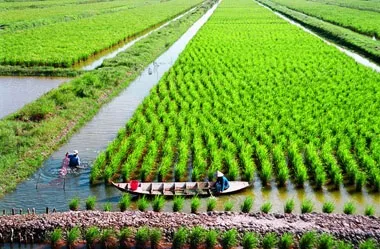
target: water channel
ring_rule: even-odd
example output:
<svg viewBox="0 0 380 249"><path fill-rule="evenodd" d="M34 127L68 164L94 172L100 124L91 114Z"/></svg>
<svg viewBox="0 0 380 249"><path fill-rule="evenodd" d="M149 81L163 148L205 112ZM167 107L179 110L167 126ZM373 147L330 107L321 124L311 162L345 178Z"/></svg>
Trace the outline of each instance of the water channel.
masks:
<svg viewBox="0 0 380 249"><path fill-rule="evenodd" d="M144 98L148 95L150 90L173 64L186 45L211 15L217 6L214 6L199 20L173 45L153 63L149 65L135 81L108 105L104 106L96 116L84 127L70 139L68 143L54 153L34 175L24 182L18 185L17 189L0 200L0 209L23 208L35 208L39 212L43 212L45 207L54 208L60 211L68 210L68 202L76 196L82 199L82 209L84 205L84 200L90 195L95 195L98 201L97 208L101 209L106 202L111 202L115 211L121 193L112 187L101 184L93 187L89 183L90 167L69 174L65 178L60 178L58 173L61 166L61 161L65 152L75 149L79 150L82 161L89 163L96 158L97 154L106 147L108 142L114 139L119 129L125 125ZM353 201L357 208L357 213L362 213L366 205L372 205L377 208L376 213L380 215L380 195L364 191L360 193L350 191L343 187L337 191L324 190L316 191L307 184L304 189L296 189L291 183L285 188L278 189L273 181L270 187L263 187L257 176L251 188L240 194L231 196L218 198L217 209L221 211L227 199L232 200L235 205L234 210L238 211L240 205L246 196L251 196L255 198L254 211L258 211L261 205L268 200L273 204L272 212L282 212L284 203L288 199L293 199L296 203L296 212L299 212L299 204L302 199L310 199L315 205L315 210L320 212L324 201L333 201L336 205L336 212L342 212L344 203L348 201ZM170 212L172 204L169 200L164 209ZM189 212L190 208L188 199L185 204L184 211ZM206 209L206 199L202 199L202 212Z"/></svg>

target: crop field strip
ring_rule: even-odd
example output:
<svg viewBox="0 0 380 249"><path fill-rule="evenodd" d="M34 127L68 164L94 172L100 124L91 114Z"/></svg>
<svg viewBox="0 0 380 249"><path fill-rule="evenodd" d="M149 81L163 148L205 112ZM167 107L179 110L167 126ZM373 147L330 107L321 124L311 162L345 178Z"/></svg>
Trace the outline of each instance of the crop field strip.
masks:
<svg viewBox="0 0 380 249"><path fill-rule="evenodd" d="M312 2L325 3L323 4L334 5L349 8L361 10L366 10L380 13L380 5L378 1L354 0L309 0Z"/></svg>
<svg viewBox="0 0 380 249"><path fill-rule="evenodd" d="M251 180L257 173L265 186L274 180L281 186L292 180L299 188L309 182L316 188L338 188L343 185L360 191L366 186L372 191L380 191L380 75L356 63L333 47L327 45L317 38L293 26L251 0L224 0L210 19L194 38L169 72L161 80L117 137L97 159L91 173L91 181L139 178L143 181L162 180L174 180L179 181L212 179L216 170L224 171L230 180L240 179Z"/></svg>
<svg viewBox="0 0 380 249"><path fill-rule="evenodd" d="M65 67L69 67L78 62L85 60L91 56L145 30L170 19L202 2L201 0L186 1L184 0L177 0L161 2L157 1L148 1L143 6L140 1L136 8L127 9L120 11L101 13L85 18L68 18L70 21L60 22L48 22L52 19L47 19L47 25L10 32L5 31L0 37L1 48L0 53L0 64L7 65L44 66ZM63 18L61 17L53 17L49 14L51 18ZM99 8L98 11L106 11Z"/></svg>
<svg viewBox="0 0 380 249"><path fill-rule="evenodd" d="M320 19L352 30L356 32L370 36L380 37L380 14L378 11L380 8L380 1L367 1L373 4L376 11L359 9L346 6L327 4L323 1L292 0L273 0L271 1L295 10L299 11L305 14L316 17Z"/></svg>

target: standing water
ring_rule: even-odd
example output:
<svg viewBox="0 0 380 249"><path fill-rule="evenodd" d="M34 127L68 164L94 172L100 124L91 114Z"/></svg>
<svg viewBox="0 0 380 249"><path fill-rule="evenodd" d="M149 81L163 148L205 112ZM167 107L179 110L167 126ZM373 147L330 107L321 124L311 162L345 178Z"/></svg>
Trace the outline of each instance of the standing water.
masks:
<svg viewBox="0 0 380 249"><path fill-rule="evenodd" d="M7 115L16 111L22 107L26 104L31 102L52 89L57 87L65 81L67 81L67 78L59 78L37 77L16 77L0 76L0 119Z"/></svg>
<svg viewBox="0 0 380 249"><path fill-rule="evenodd" d="M112 187L102 185L92 186L89 183L89 178L90 168L81 169L80 171L67 174L65 178L59 178L59 171L62 159L65 153L74 149L78 149L81 160L90 164L96 157L98 153L106 147L108 143L114 139L118 131L132 116L139 105L148 94L151 88L156 85L165 72L172 66L179 55L185 48L187 44L212 14L216 8L218 4L216 4L202 17L196 22L192 26L188 31L154 62L149 65L136 80L131 83L129 87L125 90L109 104L103 107L95 117L90 122L71 138L69 142L53 154L35 174L29 179L18 185L15 191L5 196L0 202L0 209L23 208L36 208L37 211L43 211L46 207L55 208L62 211L68 209L68 201L76 196L84 199L91 195L97 196L98 201L103 203L107 201L113 202L118 200L120 192Z"/></svg>

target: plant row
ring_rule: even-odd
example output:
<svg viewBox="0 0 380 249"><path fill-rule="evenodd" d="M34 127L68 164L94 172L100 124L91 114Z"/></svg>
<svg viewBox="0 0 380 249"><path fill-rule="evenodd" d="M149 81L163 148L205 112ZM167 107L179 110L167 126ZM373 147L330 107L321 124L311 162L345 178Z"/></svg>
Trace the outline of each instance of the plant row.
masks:
<svg viewBox="0 0 380 249"><path fill-rule="evenodd" d="M345 186L361 191L366 186L372 191L380 192L380 140L379 136L380 118L380 75L354 62L323 42L287 23L269 11L250 1L241 0L233 3L228 1L223 2L214 14L181 55L175 64L151 92L119 135L97 159L91 173L91 182L102 180L108 181L120 179L124 181L137 178L143 181L186 181L190 179L194 181L212 180L217 170L223 171L230 180L244 179L250 182L257 173L264 185L269 185L274 181L282 187L292 183L301 188L308 184L318 189L326 187L338 188Z"/></svg>
<svg viewBox="0 0 380 249"><path fill-rule="evenodd" d="M152 200L148 199L145 196L138 199L135 204L137 209L140 211L146 211L151 206L153 211L157 212L161 212L165 206L166 201L164 196L155 196ZM123 212L131 208L132 201L129 194L123 194L118 203L119 210ZM315 211L314 205L312 201L307 198L300 203L300 213L310 213ZM184 197L180 196L175 196L172 203L172 212L181 212L185 203ZM246 213L251 212L254 204L254 199L250 197L246 197L240 206L240 211ZM196 195L190 200L191 213L197 213L201 207L201 201ZM351 201L344 204L343 213L346 214L356 214L356 205ZM95 210L96 206L96 196L89 196L85 202L85 206L86 210ZM323 203L322 212L330 214L335 211L335 203L330 201ZM284 205L284 213L293 213L295 206L295 201L292 199L288 199ZM206 211L215 211L217 204L217 200L215 197L211 197L207 200L206 207ZM80 206L80 198L73 198L69 204L69 209L75 211L79 210ZM267 201L260 206L260 211L264 213L270 213L272 209L272 205L270 201ZM375 208L370 205L365 208L364 215L369 216L374 216L375 212ZM224 204L224 211L232 211L234 208L234 202L230 201L226 201ZM103 211L112 211L112 204L108 202L103 205Z"/></svg>
<svg viewBox="0 0 380 249"><path fill-rule="evenodd" d="M181 227L176 230L171 238L165 238L163 231L158 228L151 228L144 226L134 231L134 229L127 227L117 230L111 228L101 229L97 227L90 227L82 230L77 227L72 228L64 233L61 228L57 228L47 235L47 239L51 244L53 248L59 248L63 241L70 249L75 247L78 242L83 239L89 248L95 248L96 245L101 245L102 248L136 248L140 249L149 248L162 248L161 241L170 242L171 246L166 244L168 248L177 249L189 247L191 249L204 248L209 249L222 247L224 249L230 249L240 246L244 249L252 249L256 248L269 249L290 249L296 247L302 249L350 249L355 248L351 243L337 239L333 236L327 233L319 234L313 231L305 232L298 240L292 233L285 233L281 235L274 233L267 233L262 236L252 232L246 232L240 235L237 230L233 229L222 232L215 230L207 230L199 226L188 228ZM360 243L358 249L375 249L380 245L373 239L369 239Z"/></svg>

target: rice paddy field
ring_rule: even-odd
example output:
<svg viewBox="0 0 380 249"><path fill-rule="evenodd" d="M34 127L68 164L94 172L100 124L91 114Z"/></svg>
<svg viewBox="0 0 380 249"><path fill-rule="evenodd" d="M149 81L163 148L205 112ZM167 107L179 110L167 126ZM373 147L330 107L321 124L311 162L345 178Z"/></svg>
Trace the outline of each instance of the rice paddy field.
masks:
<svg viewBox="0 0 380 249"><path fill-rule="evenodd" d="M91 173L91 181L131 180L136 178L144 181L159 181L212 180L216 170L223 171L231 181L241 179L251 181L256 174L265 187L274 182L279 186L293 184L299 188L309 185L316 189L326 189L330 191L341 188L356 191L380 192L380 74L358 64L331 46L283 20L270 11L249 0L224 0L207 23L193 39L171 69L161 80L118 136L96 160Z"/></svg>
<svg viewBox="0 0 380 249"><path fill-rule="evenodd" d="M2 44L0 52L0 65L44 66L69 67L92 56L129 38L170 19L202 2L201 0L188 1L182 0L163 1L153 0L143 1L133 0L111 1L70 1L62 1L0 2L0 43Z"/></svg>

